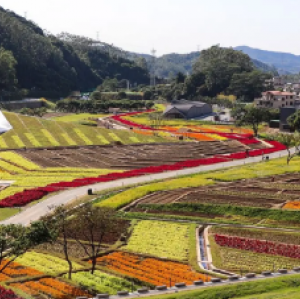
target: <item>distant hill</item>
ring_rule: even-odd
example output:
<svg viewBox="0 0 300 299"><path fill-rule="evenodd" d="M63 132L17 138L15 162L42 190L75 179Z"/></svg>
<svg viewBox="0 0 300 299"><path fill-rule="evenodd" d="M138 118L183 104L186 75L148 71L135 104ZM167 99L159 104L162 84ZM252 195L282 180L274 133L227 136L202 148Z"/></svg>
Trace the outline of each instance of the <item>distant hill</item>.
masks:
<svg viewBox="0 0 300 299"><path fill-rule="evenodd" d="M191 73L194 64L200 56L200 51L196 51L188 54L179 54L173 53L164 55L156 59L156 71L158 77L166 78L171 76L175 76L179 72L184 74ZM255 59L252 60L255 66L262 71L266 72L270 72L276 75L278 74L277 69L272 66ZM152 56L147 54L135 54L138 56L144 57L149 65L152 58Z"/></svg>
<svg viewBox="0 0 300 299"><path fill-rule="evenodd" d="M292 74L299 73L300 71L300 56L299 56L289 53L278 52L262 50L253 48L246 46L238 46L240 47L236 47L233 49L239 50L249 55L252 59L256 59L260 61L270 65L274 65L278 70L280 74L286 74L290 73Z"/></svg>
<svg viewBox="0 0 300 299"><path fill-rule="evenodd" d="M14 57L17 61L16 69L18 82L18 88L42 93L46 91L55 92L61 96L68 94L71 90L80 90L84 91L95 88L107 77L122 79L126 79L140 84L149 82L148 71L137 66L134 62L123 57L117 54L116 48L110 47L95 46L89 39L68 35L62 36L69 38L56 37L44 31L37 25L18 15L13 12L0 7L0 47L12 52Z"/></svg>

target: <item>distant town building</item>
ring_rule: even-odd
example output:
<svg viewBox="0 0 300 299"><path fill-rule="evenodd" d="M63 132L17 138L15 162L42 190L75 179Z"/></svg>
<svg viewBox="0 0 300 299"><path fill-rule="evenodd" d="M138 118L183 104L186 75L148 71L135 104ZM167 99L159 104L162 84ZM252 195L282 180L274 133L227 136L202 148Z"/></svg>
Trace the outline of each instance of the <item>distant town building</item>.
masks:
<svg viewBox="0 0 300 299"><path fill-rule="evenodd" d="M164 112L164 117L169 118L180 118L187 119L198 118L203 117L203 116L212 114L213 111L212 106L206 103L201 102L197 102L182 100L178 100L180 101L173 101L172 104L168 106Z"/></svg>
<svg viewBox="0 0 300 299"><path fill-rule="evenodd" d="M269 91L262 93L262 97L254 100L257 107L270 108L277 108L294 107L299 105L300 104L296 94L291 92L283 91L284 92L278 91Z"/></svg>

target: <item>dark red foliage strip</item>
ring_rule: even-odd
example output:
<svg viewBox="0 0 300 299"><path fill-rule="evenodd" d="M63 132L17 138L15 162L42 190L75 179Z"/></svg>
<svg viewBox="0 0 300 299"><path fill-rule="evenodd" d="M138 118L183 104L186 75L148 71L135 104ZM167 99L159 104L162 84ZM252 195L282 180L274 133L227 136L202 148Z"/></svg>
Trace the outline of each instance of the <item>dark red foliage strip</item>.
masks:
<svg viewBox="0 0 300 299"><path fill-rule="evenodd" d="M300 259L300 246L298 245L279 243L269 241L253 239L244 238L233 236L219 235L215 234L215 241L219 246L251 251L258 253L277 255L292 258Z"/></svg>
<svg viewBox="0 0 300 299"><path fill-rule="evenodd" d="M0 299L21 299L21 298L17 296L14 292L10 290L6 290L6 289L0 286Z"/></svg>

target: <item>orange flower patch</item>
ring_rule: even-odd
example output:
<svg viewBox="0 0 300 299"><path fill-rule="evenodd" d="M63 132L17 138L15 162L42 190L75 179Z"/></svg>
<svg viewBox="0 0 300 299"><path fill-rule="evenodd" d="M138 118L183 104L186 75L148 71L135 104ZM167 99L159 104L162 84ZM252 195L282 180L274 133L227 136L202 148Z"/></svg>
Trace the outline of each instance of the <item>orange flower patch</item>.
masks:
<svg viewBox="0 0 300 299"><path fill-rule="evenodd" d="M211 277L210 276L193 272L190 266L175 262L163 261L153 258L144 258L140 256L132 254L120 252L116 252L97 259L97 263L110 269L128 276L133 277L156 286L163 285L173 286L177 283L185 282L188 285L192 285L194 281L200 280L205 281L210 281Z"/></svg>
<svg viewBox="0 0 300 299"><path fill-rule="evenodd" d="M27 267L15 262L13 262L9 264L8 267L3 270L3 271L0 275L0 282L6 281L11 279L23 277L27 276L31 276L42 275L43 273L34 269ZM3 263L5 266L6 261L4 261ZM3 265L0 266L3 267Z"/></svg>
<svg viewBox="0 0 300 299"><path fill-rule="evenodd" d="M83 291L78 288L72 286L53 278L44 278L37 281L28 281L23 283L19 283L11 284L11 286L19 289L30 295L35 296L41 294L52 297L56 299L72 299L78 297L91 297L89 294Z"/></svg>
<svg viewBox="0 0 300 299"><path fill-rule="evenodd" d="M133 129L134 134L135 133L144 135L149 136L153 136L153 132L152 131L148 131L144 130Z"/></svg>
<svg viewBox="0 0 300 299"><path fill-rule="evenodd" d="M214 141L216 140L212 138L201 133L184 133L183 136L184 136L195 139L199 141Z"/></svg>
<svg viewBox="0 0 300 299"><path fill-rule="evenodd" d="M300 209L300 202L288 202L288 203L284 205L283 209L292 209L296 210Z"/></svg>

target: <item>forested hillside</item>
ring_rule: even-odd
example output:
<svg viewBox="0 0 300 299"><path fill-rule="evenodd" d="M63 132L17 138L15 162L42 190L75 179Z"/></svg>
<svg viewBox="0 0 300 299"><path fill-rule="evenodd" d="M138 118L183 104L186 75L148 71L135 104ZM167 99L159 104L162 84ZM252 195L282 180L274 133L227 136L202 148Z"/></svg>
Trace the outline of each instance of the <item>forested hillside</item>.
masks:
<svg viewBox="0 0 300 299"><path fill-rule="evenodd" d="M186 54L178 54L174 53L161 56L156 59L155 68L156 66L156 73L158 77L163 78L172 77L176 76L176 74L180 72L184 74L191 74L194 64L198 59L201 53L196 51L197 52L193 52ZM278 73L276 68L272 66L255 59L251 59L254 65L258 70L265 72L269 72L275 75L279 74ZM151 61L151 55L143 54L136 54L145 58L149 65Z"/></svg>
<svg viewBox="0 0 300 299"><path fill-rule="evenodd" d="M4 70L0 70L0 83L7 82L0 87L3 96L4 90L22 89L26 89L36 93L40 91L46 92L56 93L62 96L67 94L73 90L86 90L94 88L98 85L107 77L122 79L128 79L134 83L144 83L148 82L148 74L146 70L139 67L132 61L111 54L111 53L103 51L97 47L79 47L78 44L74 45L74 38L69 39L68 42L60 38L44 33L42 29L35 24L15 14L0 7L0 48L5 55L1 55L0 67L5 68L8 62L3 60L9 58L11 68L15 68L16 80L6 80Z"/></svg>

